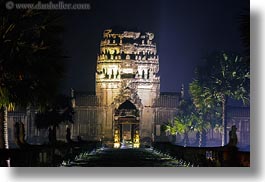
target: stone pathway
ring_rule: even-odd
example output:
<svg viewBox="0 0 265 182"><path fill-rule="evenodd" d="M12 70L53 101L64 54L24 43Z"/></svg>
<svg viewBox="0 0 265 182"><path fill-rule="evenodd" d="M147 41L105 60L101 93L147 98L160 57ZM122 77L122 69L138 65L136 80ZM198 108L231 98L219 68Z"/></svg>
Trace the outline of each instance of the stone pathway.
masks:
<svg viewBox="0 0 265 182"><path fill-rule="evenodd" d="M88 153L83 153L76 157L75 161L71 161L63 162L62 166L67 167L192 167L183 161L174 159L167 155L162 154L152 149L146 149L142 148L138 149L134 149L130 148L124 149L101 148Z"/></svg>

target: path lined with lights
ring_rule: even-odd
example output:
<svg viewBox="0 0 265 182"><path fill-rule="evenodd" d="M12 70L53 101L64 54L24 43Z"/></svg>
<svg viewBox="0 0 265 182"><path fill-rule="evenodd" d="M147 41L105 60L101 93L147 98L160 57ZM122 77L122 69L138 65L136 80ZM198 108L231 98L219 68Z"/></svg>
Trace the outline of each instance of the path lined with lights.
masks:
<svg viewBox="0 0 265 182"><path fill-rule="evenodd" d="M135 149L130 148L124 149L120 149L102 148L93 151L89 153L82 153L76 157L74 161L64 161L61 166L64 167L192 167L191 165L181 160L177 160L167 155L158 152L152 149L143 149L145 148Z"/></svg>

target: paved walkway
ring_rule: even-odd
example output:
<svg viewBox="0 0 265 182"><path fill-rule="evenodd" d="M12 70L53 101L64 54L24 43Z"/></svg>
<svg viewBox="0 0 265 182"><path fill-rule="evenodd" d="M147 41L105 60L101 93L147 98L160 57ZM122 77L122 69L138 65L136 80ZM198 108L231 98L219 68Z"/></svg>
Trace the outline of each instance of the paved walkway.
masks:
<svg viewBox="0 0 265 182"><path fill-rule="evenodd" d="M151 149L114 149L107 148L103 149L99 149L95 151L88 153L84 153L77 156L75 161L69 162L64 162L63 166L68 167L180 167L185 166L182 161L178 161L174 159L169 156L161 154Z"/></svg>

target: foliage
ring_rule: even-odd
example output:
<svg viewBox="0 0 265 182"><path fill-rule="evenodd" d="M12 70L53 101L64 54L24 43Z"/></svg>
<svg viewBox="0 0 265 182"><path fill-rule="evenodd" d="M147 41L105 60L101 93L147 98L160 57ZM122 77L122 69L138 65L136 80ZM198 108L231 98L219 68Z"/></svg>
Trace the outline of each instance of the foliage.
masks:
<svg viewBox="0 0 265 182"><path fill-rule="evenodd" d="M63 29L58 20L58 15L50 11L24 10L7 10L1 0L0 29L0 106L8 105L9 104L25 106L29 104L36 106L45 105L50 98L54 96L57 90L60 79L63 75L63 62L64 56L62 56L60 36L59 36Z"/></svg>
<svg viewBox="0 0 265 182"><path fill-rule="evenodd" d="M189 132L191 130L203 133L210 128L224 132L222 142L226 144L226 107L228 98L232 98L238 100L242 100L245 104L249 103L250 69L247 61L243 58L233 53L221 52L215 52L207 56L203 65L196 70L196 78L189 86L189 90L191 95L192 101L190 102L186 100L181 101L178 114L174 121L166 123L164 128L172 134L180 133L181 134Z"/></svg>
<svg viewBox="0 0 265 182"><path fill-rule="evenodd" d="M201 125L199 123L204 124L208 127L205 128L215 128L215 126L219 125L221 121L221 108L219 103L214 99L210 93L210 92L203 90L205 89L201 86L199 81L195 80L189 85L189 90L191 95L192 101L195 107L197 115L196 113L194 116L198 122L198 126L199 125Z"/></svg>
<svg viewBox="0 0 265 182"><path fill-rule="evenodd" d="M189 117L187 116L176 116L173 121L168 122L165 126L165 131L169 131L172 135L176 135L176 133L180 134L184 134L187 131L192 127L192 123Z"/></svg>
<svg viewBox="0 0 265 182"><path fill-rule="evenodd" d="M36 114L35 123L37 128L47 128L51 126L57 126L62 122L68 122L73 123L74 121L74 110L71 104L71 102L70 97L68 97L64 95L59 95L54 101L51 105L47 106L43 111L39 112Z"/></svg>
<svg viewBox="0 0 265 182"><path fill-rule="evenodd" d="M32 106L35 108L39 108L43 107L55 96L64 71L63 63L64 57L62 54L60 35L63 30L58 18L58 14L53 11L41 11L29 9L27 10L16 10L18 9L8 10L5 6L6 2L1 0L0 3L0 127L2 128L0 134L0 148L3 148L3 141L7 141L7 129L6 124L7 120L5 117L4 119L6 108L13 111L15 107L20 106L24 108L28 106Z"/></svg>
<svg viewBox="0 0 265 182"><path fill-rule="evenodd" d="M192 95L194 103L201 113L208 113L213 108L219 108L216 106L221 105L223 110L220 112L222 116L222 123L223 129L222 144L224 145L226 142L226 129L227 123L226 119L227 115L227 102L228 98L230 98L243 101L244 105L249 103L250 77L250 70L249 65L245 58L241 57L234 53L228 52L215 52L205 58L205 64L198 68L196 72L197 77L190 85L190 91ZM205 119L210 118L206 114Z"/></svg>
<svg viewBox="0 0 265 182"><path fill-rule="evenodd" d="M216 52L208 56L207 56L203 65L197 69L196 73L197 79L193 82L197 82L197 85L200 85L204 94L203 97L207 100L213 99L217 101L221 102L224 96L227 96L234 99L241 100L246 104L249 102L250 70L249 66L243 57L241 57L234 53Z"/></svg>
<svg viewBox="0 0 265 182"><path fill-rule="evenodd" d="M206 120L202 117L202 115L197 114L199 113L194 113L192 116L193 125L194 131L200 132L200 133L206 130L210 129L211 125L210 126L210 121Z"/></svg>
<svg viewBox="0 0 265 182"><path fill-rule="evenodd" d="M196 131L201 132L210 128L210 125L208 120L207 120L203 117L203 113L199 112L199 111L195 106L191 100L182 100L180 103L179 107L179 111L177 115L174 119L174 120L165 124L165 129L166 131L170 131L170 133L175 135L176 133L183 134L186 132L192 131Z"/></svg>

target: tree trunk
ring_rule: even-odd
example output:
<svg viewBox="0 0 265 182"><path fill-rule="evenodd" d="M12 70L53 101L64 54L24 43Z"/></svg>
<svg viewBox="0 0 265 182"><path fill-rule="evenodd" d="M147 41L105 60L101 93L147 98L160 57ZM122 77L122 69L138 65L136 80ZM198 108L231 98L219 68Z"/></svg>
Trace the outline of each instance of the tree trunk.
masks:
<svg viewBox="0 0 265 182"><path fill-rule="evenodd" d="M26 144L25 137L25 128L24 123L20 121L19 130L19 139L20 143L22 146Z"/></svg>
<svg viewBox="0 0 265 182"><path fill-rule="evenodd" d="M211 139L215 138L214 137L214 131L212 126L211 131Z"/></svg>
<svg viewBox="0 0 265 182"><path fill-rule="evenodd" d="M222 146L226 145L227 143L227 98L224 94L222 97L222 124L223 128L222 141Z"/></svg>
<svg viewBox="0 0 265 182"><path fill-rule="evenodd" d="M4 106L3 105L0 109L0 149L7 149L9 148L8 141L8 136L7 119L7 108Z"/></svg>
<svg viewBox="0 0 265 182"><path fill-rule="evenodd" d="M0 109L0 150L3 149L7 149L9 148L8 141L8 135L7 118L7 110L6 106L2 106ZM9 159L1 160L0 161L0 166L5 167L10 167L10 159L8 158Z"/></svg>
<svg viewBox="0 0 265 182"><path fill-rule="evenodd" d="M56 131L56 125L53 125L52 134L53 145L54 144L55 144L57 140Z"/></svg>
<svg viewBox="0 0 265 182"><path fill-rule="evenodd" d="M206 146L207 138L205 129L203 129L201 133L200 131L200 140L201 138L200 142L201 140L200 147L205 147Z"/></svg>
<svg viewBox="0 0 265 182"><path fill-rule="evenodd" d="M184 134L184 139L183 140L184 146L190 145L188 134L188 133L186 130Z"/></svg>
<svg viewBox="0 0 265 182"><path fill-rule="evenodd" d="M196 138L195 145L199 147L200 147L200 133L199 130L196 134Z"/></svg>

